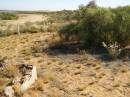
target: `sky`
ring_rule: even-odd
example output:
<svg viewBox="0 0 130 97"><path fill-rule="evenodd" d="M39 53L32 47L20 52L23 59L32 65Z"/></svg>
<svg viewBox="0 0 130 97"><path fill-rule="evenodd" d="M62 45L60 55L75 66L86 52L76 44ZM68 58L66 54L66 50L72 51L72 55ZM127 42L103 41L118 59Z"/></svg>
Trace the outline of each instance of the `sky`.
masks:
<svg viewBox="0 0 130 97"><path fill-rule="evenodd" d="M0 0L0 10L52 10L50 11L57 10L61 10L66 9L70 10L77 9L79 5L84 4L84 5L88 3L91 0ZM115 7L119 6L130 5L130 0L96 0L96 2L99 6L108 7Z"/></svg>

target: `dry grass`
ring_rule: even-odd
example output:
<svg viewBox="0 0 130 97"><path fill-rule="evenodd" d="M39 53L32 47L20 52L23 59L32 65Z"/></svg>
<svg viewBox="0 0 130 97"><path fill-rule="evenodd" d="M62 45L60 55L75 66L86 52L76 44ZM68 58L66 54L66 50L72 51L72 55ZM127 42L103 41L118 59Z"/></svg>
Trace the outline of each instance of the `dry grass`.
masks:
<svg viewBox="0 0 130 97"><path fill-rule="evenodd" d="M18 24L18 23L22 24L28 22L36 22L41 21L47 18L45 16L43 19L43 15L31 14L19 14L18 17L19 15L19 19L17 20L11 20L1 21L7 23L10 25L11 24Z"/></svg>
<svg viewBox="0 0 130 97"><path fill-rule="evenodd" d="M44 82L42 78L38 78L38 79L35 84L33 89L36 91L44 91Z"/></svg>
<svg viewBox="0 0 130 97"><path fill-rule="evenodd" d="M2 92L5 86L9 83L9 79L5 78L0 78L0 85L1 83L0 88L0 92Z"/></svg>
<svg viewBox="0 0 130 97"><path fill-rule="evenodd" d="M52 72L48 71L44 72L42 73L44 74L38 74L38 78L39 77L44 80L42 81L45 83L47 83L54 80L55 78Z"/></svg>
<svg viewBox="0 0 130 97"><path fill-rule="evenodd" d="M96 97L130 97L129 93L130 89L129 80L130 73L128 63L122 63L120 67L118 66L114 66L115 63L109 63L109 66L106 64L108 64L98 60L91 56L85 51L81 51L80 50L78 54L61 54L59 57L57 54L53 55L49 55L45 52L41 50L43 48L50 43L51 43L52 47L55 43L54 40L58 42L59 38L58 35L56 38L55 34L49 33L36 33L32 34L24 34L19 36L15 35L7 37L1 38L0 41L0 54L8 57L7 64L11 64L9 63L16 64L26 63L29 64L35 64L37 67L38 75L38 79L31 89L27 90L26 92L21 94L18 87L14 87L17 89L15 89L17 93L21 97L44 97L43 94L46 97L91 97L89 96ZM4 84L8 83L8 79L6 78L11 78L15 77L18 73L17 68L13 65L8 65L10 66L6 69L0 72L0 83L2 83L1 88L0 86L1 90L4 86ZM126 95L122 94L124 89ZM34 51L32 51L32 46L33 48ZM4 76L5 78L2 77Z"/></svg>
<svg viewBox="0 0 130 97"><path fill-rule="evenodd" d="M19 75L20 75L18 68L14 65L7 65L5 68L1 69L0 75L1 79L2 77L9 78L13 78Z"/></svg>
<svg viewBox="0 0 130 97"><path fill-rule="evenodd" d="M17 84L13 86L13 88L15 92L16 97L23 97L23 93L24 94L21 90L20 87L22 86L19 84Z"/></svg>
<svg viewBox="0 0 130 97"><path fill-rule="evenodd" d="M20 74L18 68L14 65L7 65L7 66L2 69L1 67L0 71L1 69L0 74L0 85L1 83L0 88L0 92L4 90L4 89L12 80L14 78L18 76L20 76Z"/></svg>

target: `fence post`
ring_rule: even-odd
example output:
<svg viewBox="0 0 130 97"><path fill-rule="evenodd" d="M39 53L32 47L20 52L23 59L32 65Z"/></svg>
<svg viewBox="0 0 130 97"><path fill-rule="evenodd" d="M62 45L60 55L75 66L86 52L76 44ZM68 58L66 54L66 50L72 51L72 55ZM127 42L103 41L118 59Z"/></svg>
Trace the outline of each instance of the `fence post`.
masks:
<svg viewBox="0 0 130 97"><path fill-rule="evenodd" d="M20 26L21 25L17 24L17 32L19 36L20 34Z"/></svg>

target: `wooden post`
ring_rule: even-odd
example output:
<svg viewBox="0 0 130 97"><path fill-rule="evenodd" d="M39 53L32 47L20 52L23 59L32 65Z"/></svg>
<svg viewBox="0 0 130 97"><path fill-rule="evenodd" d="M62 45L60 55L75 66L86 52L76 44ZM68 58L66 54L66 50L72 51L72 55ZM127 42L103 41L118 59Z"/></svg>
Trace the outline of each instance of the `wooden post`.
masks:
<svg viewBox="0 0 130 97"><path fill-rule="evenodd" d="M20 28L18 23L17 25L17 32L19 36L20 34Z"/></svg>

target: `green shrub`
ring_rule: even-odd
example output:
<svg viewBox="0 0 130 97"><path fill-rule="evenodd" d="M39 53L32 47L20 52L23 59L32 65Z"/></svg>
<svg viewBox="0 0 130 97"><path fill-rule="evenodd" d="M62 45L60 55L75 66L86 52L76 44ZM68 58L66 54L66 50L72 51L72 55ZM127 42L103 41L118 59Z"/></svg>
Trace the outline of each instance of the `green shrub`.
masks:
<svg viewBox="0 0 130 97"><path fill-rule="evenodd" d="M127 45L129 45L130 41L130 26L129 28L130 24L130 14L129 13L130 11L128 12L126 9L127 8L130 10L130 8L130 7L123 7L121 8L117 8L114 12L116 15L116 17L114 21L114 25L113 30L115 31L115 35L117 42L121 44L122 48L123 47Z"/></svg>
<svg viewBox="0 0 130 97"><path fill-rule="evenodd" d="M83 36L85 42L87 46L96 46L101 45L102 41L105 41L106 43L113 42L114 40L114 38L112 37L114 33L113 34L112 27L113 23L114 15L110 10L102 8L86 8L86 11L83 18L82 18L80 22L81 24L82 31L84 35Z"/></svg>
<svg viewBox="0 0 130 97"><path fill-rule="evenodd" d="M3 20L13 20L18 19L18 16L14 13L10 13L2 12L4 13L0 13L0 19Z"/></svg>
<svg viewBox="0 0 130 97"><path fill-rule="evenodd" d="M80 27L76 24L78 23L71 23L66 25L65 25L59 30L59 34L62 39L66 41L67 40L79 40L79 39L81 35L78 35L82 33L79 33L80 29ZM72 37L76 36L75 39Z"/></svg>
<svg viewBox="0 0 130 97"><path fill-rule="evenodd" d="M127 7L113 8L115 9L97 7L97 6L92 7L84 6L80 6L79 10L77 10L76 19L77 17L77 23L73 23L68 25L63 26L59 31L61 33L59 33L62 39L66 38L66 40L70 40L68 38L73 36L74 34L78 36L76 37L80 36L80 40L83 40L86 46L89 47L100 47L102 46L102 42L104 42L107 44L112 44L116 42L120 44L121 47L125 47L125 46L129 45L130 41L130 16L129 12L130 8L128 5Z"/></svg>

